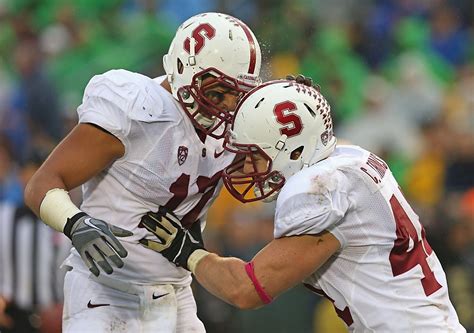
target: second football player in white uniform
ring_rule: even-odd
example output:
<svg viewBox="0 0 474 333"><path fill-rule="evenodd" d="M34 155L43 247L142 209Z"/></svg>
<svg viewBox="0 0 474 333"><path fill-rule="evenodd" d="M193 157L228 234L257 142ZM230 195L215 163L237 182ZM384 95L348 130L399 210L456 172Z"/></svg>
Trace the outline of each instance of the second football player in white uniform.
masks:
<svg viewBox="0 0 474 333"><path fill-rule="evenodd" d="M160 239L154 247L171 261L192 271L203 286L219 297L241 308L255 308L267 303L286 290L302 282L311 290L325 296L332 301L338 314L351 332L465 332L449 299L446 277L440 262L426 240L425 232L416 215L406 200L386 163L375 155L357 146L349 145L336 146L329 105L319 91L290 81L275 81L259 86L245 96L237 111L231 132L225 141L225 148L243 156L224 171L224 182L231 193L242 202L277 199L273 240L248 263L236 258L223 258L204 250L202 244L192 241L188 233L184 233L178 218L164 208L156 214L148 214L143 220L144 225Z"/></svg>
<svg viewBox="0 0 474 333"><path fill-rule="evenodd" d="M230 16L217 13L206 13L192 17L180 26L164 60L165 76L154 79L124 70L113 70L93 78L86 87L82 104L78 109L79 123L55 150L29 183L25 196L27 204L48 224L71 238L75 250L64 264L72 270L66 274L64 318L63 327L65 332L203 332L204 328L196 314L196 305L190 288L191 276L189 272L170 263L160 254L146 248L149 233L139 222L147 211L157 211L161 205L175 212L193 235L199 235L205 224L207 210L221 189L220 174L233 161L234 154L222 149L222 139L240 97L259 83L261 52L255 36L245 24ZM72 204L66 191L83 184L83 199L80 209Z"/></svg>

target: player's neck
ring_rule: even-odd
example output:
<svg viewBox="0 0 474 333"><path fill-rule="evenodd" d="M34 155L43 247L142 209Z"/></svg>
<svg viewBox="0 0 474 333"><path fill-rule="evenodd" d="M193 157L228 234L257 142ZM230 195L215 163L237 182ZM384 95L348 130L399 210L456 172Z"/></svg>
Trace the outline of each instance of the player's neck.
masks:
<svg viewBox="0 0 474 333"><path fill-rule="evenodd" d="M170 93L172 93L171 88L171 87L168 80L166 79L162 81L161 86Z"/></svg>

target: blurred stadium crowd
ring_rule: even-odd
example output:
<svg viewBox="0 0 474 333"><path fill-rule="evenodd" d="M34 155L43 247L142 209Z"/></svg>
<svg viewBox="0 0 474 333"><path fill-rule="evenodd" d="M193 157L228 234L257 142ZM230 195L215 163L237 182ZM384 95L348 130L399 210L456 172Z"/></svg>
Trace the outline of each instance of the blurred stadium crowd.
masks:
<svg viewBox="0 0 474 333"><path fill-rule="evenodd" d="M369 149L387 160L427 231L428 239L447 272L451 297L463 325L470 331L474 328L474 2L470 0L295 0L291 1L271 0L163 0L82 0L72 1L50 0L0 0L0 201L22 207L26 168L39 158L44 158L76 122L75 108L81 103L83 89L92 76L114 68L122 68L143 73L153 77L163 74L161 61L179 23L198 12L222 11L240 18L253 29L263 48L265 65L263 79L281 78L288 74L303 73L318 82L331 103L337 136ZM337 332L340 328L338 321L326 302L299 287L286 294L269 306L257 311L238 311L219 301L196 285L195 289L200 315L209 332ZM208 247L220 253L250 259L272 236L272 207L259 204L241 205L224 191L209 214L205 237Z"/></svg>

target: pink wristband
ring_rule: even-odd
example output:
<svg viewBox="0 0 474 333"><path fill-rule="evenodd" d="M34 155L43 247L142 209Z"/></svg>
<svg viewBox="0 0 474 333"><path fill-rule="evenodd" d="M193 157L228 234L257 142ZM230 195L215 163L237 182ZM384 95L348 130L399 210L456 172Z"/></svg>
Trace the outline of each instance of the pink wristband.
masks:
<svg viewBox="0 0 474 333"><path fill-rule="evenodd" d="M247 274L251 280L257 293L264 304L268 304L272 302L273 298L268 294L266 292L260 284L255 275L254 270L254 266L253 261L249 262L245 265L245 269Z"/></svg>

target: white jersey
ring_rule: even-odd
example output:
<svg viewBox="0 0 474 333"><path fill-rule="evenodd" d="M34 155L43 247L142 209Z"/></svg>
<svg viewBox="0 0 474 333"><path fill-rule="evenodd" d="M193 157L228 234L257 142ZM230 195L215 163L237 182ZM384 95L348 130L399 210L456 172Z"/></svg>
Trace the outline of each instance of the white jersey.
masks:
<svg viewBox="0 0 474 333"><path fill-rule="evenodd" d="M145 237L153 239L153 235L145 229L138 226L142 216L149 211L157 211L159 206L165 206L176 214L186 227L199 220L204 228L207 210L221 189L222 183L220 179L221 171L233 160L234 154L223 150L222 141L210 137L200 138L187 115L176 100L160 84L165 78L152 79L139 74L123 70L113 70L101 75L94 76L86 87L83 102L78 109L79 122L95 124L120 139L125 147L125 155L83 185L83 202L80 208L91 216L133 232L133 236L119 239L128 252L123 269L114 269L113 278L144 284L171 283L178 284L188 284L191 280L189 272L170 263L160 254L144 247L137 241ZM75 249L66 264L86 268Z"/></svg>
<svg viewBox="0 0 474 333"><path fill-rule="evenodd" d="M445 273L438 259L426 240L425 232L416 215L405 199L397 183L385 162L369 152L356 146L338 146L330 157L296 174L288 180L278 197L275 220L274 238L305 234L315 234L327 230L339 240L341 247L327 262L304 281L305 285L314 291L325 296L332 301L337 312L352 332L465 332L449 299Z"/></svg>

